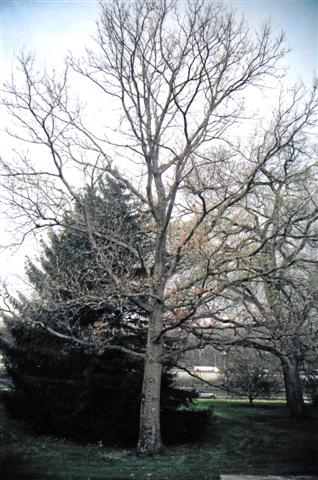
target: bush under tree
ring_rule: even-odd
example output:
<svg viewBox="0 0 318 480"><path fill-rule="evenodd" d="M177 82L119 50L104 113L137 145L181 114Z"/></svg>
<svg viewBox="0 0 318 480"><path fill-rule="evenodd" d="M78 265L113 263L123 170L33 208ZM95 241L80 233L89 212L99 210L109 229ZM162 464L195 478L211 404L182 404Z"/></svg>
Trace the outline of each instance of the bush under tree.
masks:
<svg viewBox="0 0 318 480"><path fill-rule="evenodd" d="M6 394L6 403L11 415L30 422L36 434L48 434L81 441L101 441L105 444L127 446L135 445L138 435L140 401L143 371L143 364L142 360L132 358L120 352L105 352L101 354L71 344L50 335L43 330L18 323L12 331L15 341L14 347L6 356L7 370L13 381L13 390ZM177 441L184 441L198 437L206 425L208 418L207 413L189 412L178 411L178 407L187 405L193 398L195 392L183 391L174 387L174 376L164 370L162 382L161 415L163 430L163 437L167 443Z"/></svg>

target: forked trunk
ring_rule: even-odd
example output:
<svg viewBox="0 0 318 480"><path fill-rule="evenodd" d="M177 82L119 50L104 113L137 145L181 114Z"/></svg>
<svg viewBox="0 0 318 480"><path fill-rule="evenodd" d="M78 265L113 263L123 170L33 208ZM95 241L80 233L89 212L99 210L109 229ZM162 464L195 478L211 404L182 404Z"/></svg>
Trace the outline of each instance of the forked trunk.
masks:
<svg viewBox="0 0 318 480"><path fill-rule="evenodd" d="M155 342L161 330L162 320L162 313L160 308L152 314L149 323L147 346L145 358L143 385L141 402L140 419L140 426L138 444L138 451L140 455L147 456L158 454L162 448L160 424L160 400L161 384L162 366L161 362L162 346L162 342Z"/></svg>
<svg viewBox="0 0 318 480"><path fill-rule="evenodd" d="M305 407L303 397L302 386L300 377L299 372L299 367L298 362L296 358L288 357L281 358L283 369L287 406L288 412L291 417L296 417L300 418L305 416Z"/></svg>

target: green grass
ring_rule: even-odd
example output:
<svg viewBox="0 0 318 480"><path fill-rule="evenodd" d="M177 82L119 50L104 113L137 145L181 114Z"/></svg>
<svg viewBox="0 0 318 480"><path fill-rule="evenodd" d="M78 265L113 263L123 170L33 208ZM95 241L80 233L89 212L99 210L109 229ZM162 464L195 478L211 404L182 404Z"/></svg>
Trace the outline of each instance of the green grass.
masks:
<svg viewBox="0 0 318 480"><path fill-rule="evenodd" d="M136 457L134 451L105 448L97 445L80 445L48 437L34 438L27 433L23 425L8 418L2 408L0 424L0 465L0 478L26 480L37 479L64 480L113 479L198 480L209 479L216 480L220 474L250 474L272 475L303 474L310 475L318 473L318 411L308 406L309 417L301 420L291 419L287 417L283 402L257 402L254 407L249 407L245 401L202 400L197 401L195 408L200 409L207 408L210 404L214 406L215 416L200 442L168 448L163 456L146 459Z"/></svg>

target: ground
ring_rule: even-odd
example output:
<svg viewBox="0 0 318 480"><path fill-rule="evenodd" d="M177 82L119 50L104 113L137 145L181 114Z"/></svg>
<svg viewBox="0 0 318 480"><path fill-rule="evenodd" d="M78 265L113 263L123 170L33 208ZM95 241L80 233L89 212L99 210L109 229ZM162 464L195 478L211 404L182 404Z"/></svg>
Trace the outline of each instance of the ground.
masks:
<svg viewBox="0 0 318 480"><path fill-rule="evenodd" d="M318 473L318 410L308 406L308 417L302 420L291 419L286 415L284 403L278 402L257 402L253 408L245 402L201 399L194 408L203 408L214 405L214 416L203 437L199 442L176 446L167 448L163 456L146 459L141 459L136 456L134 450L125 450L106 448L102 445L81 445L48 437L33 437L26 426L9 418L1 406L0 437L0 480L77 480L118 479L190 480L219 479L219 474L274 475L313 475Z"/></svg>

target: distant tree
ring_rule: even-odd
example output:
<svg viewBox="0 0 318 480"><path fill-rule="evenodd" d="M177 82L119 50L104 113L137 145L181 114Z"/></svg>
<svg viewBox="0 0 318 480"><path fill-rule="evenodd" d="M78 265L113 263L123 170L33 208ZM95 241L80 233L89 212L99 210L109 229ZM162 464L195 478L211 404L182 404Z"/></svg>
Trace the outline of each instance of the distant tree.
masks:
<svg viewBox="0 0 318 480"><path fill-rule="evenodd" d="M304 368L302 382L304 390L310 399L313 405L318 406L318 372L317 365L311 365L307 363Z"/></svg>
<svg viewBox="0 0 318 480"><path fill-rule="evenodd" d="M224 380L224 386L228 392L235 395L244 396L248 398L251 405L254 399L265 396L269 397L278 390L279 386L278 378L279 370L273 366L273 360L265 357L258 352L252 349L237 348L229 351L227 357L227 361Z"/></svg>

